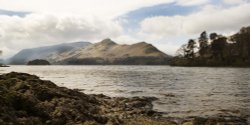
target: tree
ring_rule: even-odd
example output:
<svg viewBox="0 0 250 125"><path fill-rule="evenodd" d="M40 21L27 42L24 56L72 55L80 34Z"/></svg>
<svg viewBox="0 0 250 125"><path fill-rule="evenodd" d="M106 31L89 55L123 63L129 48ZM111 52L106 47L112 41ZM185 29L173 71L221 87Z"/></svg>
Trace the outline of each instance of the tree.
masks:
<svg viewBox="0 0 250 125"><path fill-rule="evenodd" d="M199 39L199 53L202 58L205 54L207 50L208 46L208 37L206 31L205 31L201 33Z"/></svg>
<svg viewBox="0 0 250 125"><path fill-rule="evenodd" d="M215 58L223 60L225 55L226 54L223 54L224 51L226 47L227 43L227 38L223 36L220 37L212 41L211 46L212 54L214 58L215 56Z"/></svg>
<svg viewBox="0 0 250 125"><path fill-rule="evenodd" d="M177 50L176 55L179 57L185 57L186 55L187 44L184 44Z"/></svg>
<svg viewBox="0 0 250 125"><path fill-rule="evenodd" d="M196 42L192 39L191 38L188 42L188 44L185 44L180 47L177 51L177 56L187 58L194 58L195 53L194 50L196 48L196 44L195 46Z"/></svg>
<svg viewBox="0 0 250 125"><path fill-rule="evenodd" d="M211 41L212 39L212 41L216 39L217 39L218 35L217 33L211 33L209 37Z"/></svg>
<svg viewBox="0 0 250 125"><path fill-rule="evenodd" d="M234 40L236 44L238 49L239 55L242 59L243 61L248 60L249 60L250 56L250 27L244 27L240 30L241 31L233 36L233 42Z"/></svg>
<svg viewBox="0 0 250 125"><path fill-rule="evenodd" d="M193 58L194 56L194 50L196 46L194 45L196 44L194 40L192 39L191 38L188 42L186 49L186 57L189 58Z"/></svg>

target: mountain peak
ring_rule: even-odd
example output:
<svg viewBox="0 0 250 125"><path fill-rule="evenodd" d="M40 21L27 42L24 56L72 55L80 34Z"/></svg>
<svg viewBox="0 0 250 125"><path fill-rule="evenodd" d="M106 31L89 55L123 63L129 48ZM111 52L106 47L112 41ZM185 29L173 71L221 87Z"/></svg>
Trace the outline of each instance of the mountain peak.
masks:
<svg viewBox="0 0 250 125"><path fill-rule="evenodd" d="M136 44L140 44L143 45L147 45L149 44L143 41Z"/></svg>
<svg viewBox="0 0 250 125"><path fill-rule="evenodd" d="M151 46L153 45L146 42L142 41L144 42L141 42L133 44L135 46Z"/></svg>
<svg viewBox="0 0 250 125"><path fill-rule="evenodd" d="M99 43L103 44L107 44L110 45L117 44L109 38L107 38L103 40Z"/></svg>

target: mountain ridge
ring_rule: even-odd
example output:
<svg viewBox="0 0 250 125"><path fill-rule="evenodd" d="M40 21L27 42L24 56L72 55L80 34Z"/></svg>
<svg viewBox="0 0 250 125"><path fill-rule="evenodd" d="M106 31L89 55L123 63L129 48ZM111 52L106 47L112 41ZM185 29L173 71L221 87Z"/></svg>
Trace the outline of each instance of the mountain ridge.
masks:
<svg viewBox="0 0 250 125"><path fill-rule="evenodd" d="M12 64L17 64L17 65L21 64L25 64L29 61L36 59L48 59L47 57L52 54L64 52L62 51L68 51L73 49L77 49L77 48L86 46L87 45L91 44L90 42L86 42L80 41L81 42L65 43L49 46L45 46L33 48L24 49L20 51L8 60L9 63Z"/></svg>
<svg viewBox="0 0 250 125"><path fill-rule="evenodd" d="M52 64L67 65L95 65L110 64L114 65L119 64L138 65L142 65L153 64L151 65L167 64L167 60L171 57L170 56L162 52L152 45L145 42L141 42L129 45L127 44L119 44L115 42L108 38L96 43L92 44L90 43L85 46L77 47L73 49L71 48L67 50L61 49L64 51L57 50L50 54L46 53L42 57L47 60ZM31 52L25 52L28 51L24 49L14 56L13 57L13 58L17 58L20 54L20 53L24 55ZM33 48L33 52L35 50L38 48ZM49 48L45 46L45 50ZM39 57L38 55L36 59L41 59L41 58L37 58ZM54 48L56 47L52 46L50 47ZM35 54L31 55L35 57ZM29 58L31 57L27 57L25 58ZM34 59L34 57L31 58ZM65 44L60 44L63 45ZM42 48L41 46L40 49Z"/></svg>

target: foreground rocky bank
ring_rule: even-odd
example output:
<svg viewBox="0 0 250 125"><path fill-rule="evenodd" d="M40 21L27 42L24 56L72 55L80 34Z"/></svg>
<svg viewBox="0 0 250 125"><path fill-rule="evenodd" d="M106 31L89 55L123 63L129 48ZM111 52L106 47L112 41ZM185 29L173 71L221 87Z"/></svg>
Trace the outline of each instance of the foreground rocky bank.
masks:
<svg viewBox="0 0 250 125"><path fill-rule="evenodd" d="M0 75L0 125L73 125L148 125L215 125L213 124L222 125L247 125L246 119L240 117L228 116L219 116L207 118L191 117L183 119L177 118L166 118L161 116L161 113L152 110L152 102L156 98L144 97L135 97L131 98L115 97L110 97L103 95L87 95L78 91L56 86L55 84L49 81L41 80L36 76L23 73L17 73L14 72L6 74Z"/></svg>

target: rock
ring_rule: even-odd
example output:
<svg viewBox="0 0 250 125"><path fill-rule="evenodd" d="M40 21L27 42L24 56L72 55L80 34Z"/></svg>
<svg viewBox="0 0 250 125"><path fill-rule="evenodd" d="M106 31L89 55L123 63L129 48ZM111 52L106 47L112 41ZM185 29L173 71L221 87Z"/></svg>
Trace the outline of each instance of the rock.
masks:
<svg viewBox="0 0 250 125"><path fill-rule="evenodd" d="M37 59L35 60L30 61L26 64L29 65L50 65L50 64L47 60Z"/></svg>
<svg viewBox="0 0 250 125"><path fill-rule="evenodd" d="M0 122L4 124L31 124L29 125L43 124L47 125L54 124L70 124L83 123L104 124L111 123L118 124L122 123L123 119L118 118L119 115L123 115L123 118L134 117L142 115L147 116L150 111L152 107L152 98L141 98L137 97L133 98L124 98L120 97L112 98L101 94L97 95L87 95L78 91L56 86L55 84L49 81L44 80L40 80L37 76L21 73L12 72L7 74L1 75L0 76Z"/></svg>
<svg viewBox="0 0 250 125"><path fill-rule="evenodd" d="M247 120L243 118L232 116L218 116L214 117L211 117L207 118L197 117L189 118L185 119L182 123L182 125L248 125Z"/></svg>

